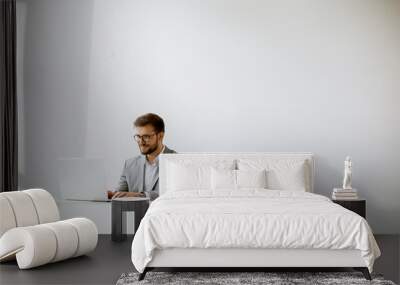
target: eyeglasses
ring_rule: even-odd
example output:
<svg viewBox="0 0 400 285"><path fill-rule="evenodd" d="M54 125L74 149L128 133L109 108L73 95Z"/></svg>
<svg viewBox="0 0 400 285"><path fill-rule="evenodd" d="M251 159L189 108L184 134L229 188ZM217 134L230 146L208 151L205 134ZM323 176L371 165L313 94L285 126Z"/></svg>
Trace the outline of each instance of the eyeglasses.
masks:
<svg viewBox="0 0 400 285"><path fill-rule="evenodd" d="M155 133L147 135L134 135L134 140L135 138L136 142L140 142L142 139L144 142L148 142L151 138L152 137L157 134Z"/></svg>

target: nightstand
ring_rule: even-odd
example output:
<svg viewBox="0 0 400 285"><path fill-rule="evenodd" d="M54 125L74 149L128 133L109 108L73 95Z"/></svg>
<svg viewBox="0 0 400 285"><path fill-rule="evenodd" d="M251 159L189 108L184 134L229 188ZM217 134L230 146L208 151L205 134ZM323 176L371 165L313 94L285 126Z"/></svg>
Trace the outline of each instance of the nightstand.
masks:
<svg viewBox="0 0 400 285"><path fill-rule="evenodd" d="M333 199L332 201L342 206L343 207L356 213L364 218L366 218L366 201L365 199L347 200L335 200Z"/></svg>
<svg viewBox="0 0 400 285"><path fill-rule="evenodd" d="M112 226L111 224L112 231L111 235L112 241L122 241L127 238L126 231L126 211L134 211L135 217L135 234L140 223L146 212L148 208L150 203L149 198L145 197L123 197L119 198L112 199L112 205L111 209L112 219Z"/></svg>

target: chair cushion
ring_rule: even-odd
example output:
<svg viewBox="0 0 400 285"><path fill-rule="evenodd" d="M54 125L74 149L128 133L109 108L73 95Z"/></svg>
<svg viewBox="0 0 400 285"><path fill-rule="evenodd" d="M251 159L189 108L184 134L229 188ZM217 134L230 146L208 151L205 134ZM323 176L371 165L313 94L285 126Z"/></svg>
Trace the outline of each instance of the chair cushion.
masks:
<svg viewBox="0 0 400 285"><path fill-rule="evenodd" d="M22 227L58 221L60 218L58 207L55 201L50 193L43 189L28 189L30 190L5 192L0 193L0 205L1 217L2 217L0 225L0 237L8 230L15 227Z"/></svg>
<svg viewBox="0 0 400 285"><path fill-rule="evenodd" d="M9 201L6 197L0 194L0 215L1 219L0 226L0 237L6 232L10 229L11 229L17 226L16 221L13 210Z"/></svg>
<svg viewBox="0 0 400 285"><path fill-rule="evenodd" d="M28 189L21 192L28 194L32 200L35 206L36 212L38 216L39 224L54 222L60 219L59 211L56 203L54 199L51 194L47 191L43 189Z"/></svg>
<svg viewBox="0 0 400 285"><path fill-rule="evenodd" d="M14 214L14 217L17 227L22 227L35 225L39 223L38 216L34 205L32 200L29 195L21 191L14 191L12 192L5 192L1 193L2 197L6 198L9 202Z"/></svg>

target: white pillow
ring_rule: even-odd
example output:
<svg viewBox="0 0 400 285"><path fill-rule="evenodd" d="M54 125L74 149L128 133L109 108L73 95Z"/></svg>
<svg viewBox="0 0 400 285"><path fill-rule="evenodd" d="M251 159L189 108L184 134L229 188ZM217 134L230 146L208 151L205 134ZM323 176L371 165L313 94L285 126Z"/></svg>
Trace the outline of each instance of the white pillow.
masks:
<svg viewBox="0 0 400 285"><path fill-rule="evenodd" d="M182 160L169 161L166 165L166 170L167 174L166 181L166 187L167 191L180 191L197 189L204 190L204 189L209 190L211 189L211 168L222 169L233 169L235 166L235 160L218 160L214 161L194 159L180 159Z"/></svg>
<svg viewBox="0 0 400 285"><path fill-rule="evenodd" d="M170 163L169 167L168 186L168 190L176 191L180 191L198 189L210 189L210 175L211 167L207 166L198 166L178 164L174 163Z"/></svg>
<svg viewBox="0 0 400 285"><path fill-rule="evenodd" d="M236 189L236 170L226 169L220 169L212 168L211 171L211 189L215 190L222 189Z"/></svg>
<svg viewBox="0 0 400 285"><path fill-rule="evenodd" d="M238 168L242 170L267 169L267 188L277 190L307 191L310 192L311 188L308 178L309 172L307 167L307 161L303 160L293 159L240 159L238 162Z"/></svg>
<svg viewBox="0 0 400 285"><path fill-rule="evenodd" d="M237 182L237 188L267 188L267 171L264 169L260 170L236 170Z"/></svg>
<svg viewBox="0 0 400 285"><path fill-rule="evenodd" d="M219 169L211 168L211 189L216 190L222 189L226 189L235 190L243 188L266 188L267 184L267 178L265 169L259 170L239 170Z"/></svg>

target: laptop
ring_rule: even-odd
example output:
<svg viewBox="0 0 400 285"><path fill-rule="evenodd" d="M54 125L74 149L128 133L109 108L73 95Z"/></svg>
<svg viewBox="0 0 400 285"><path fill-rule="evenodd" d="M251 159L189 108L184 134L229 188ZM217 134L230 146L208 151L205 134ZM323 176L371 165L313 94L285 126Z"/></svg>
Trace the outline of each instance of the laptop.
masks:
<svg viewBox="0 0 400 285"><path fill-rule="evenodd" d="M109 202L112 200L107 198L107 194L104 159L100 158L64 158L59 160L59 172L60 194L61 198L66 200L81 201L104 202Z"/></svg>

